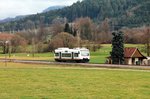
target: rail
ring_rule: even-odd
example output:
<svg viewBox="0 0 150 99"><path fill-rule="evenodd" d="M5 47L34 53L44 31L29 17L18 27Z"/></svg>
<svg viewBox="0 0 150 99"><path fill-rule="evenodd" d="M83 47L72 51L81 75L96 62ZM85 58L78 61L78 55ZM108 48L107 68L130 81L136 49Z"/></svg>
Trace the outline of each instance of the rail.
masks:
<svg viewBox="0 0 150 99"><path fill-rule="evenodd" d="M121 65L107 64L98 64L84 63L75 63L61 62L54 62L39 60L22 60L10 59L4 60L6 59L0 59L1 62L6 62L4 61L18 63L32 64L36 64L51 65L55 65L70 66L78 66L85 67L96 68L94 67L99 68L112 68L127 69L137 69L146 70L150 70L150 66L144 66L130 65Z"/></svg>

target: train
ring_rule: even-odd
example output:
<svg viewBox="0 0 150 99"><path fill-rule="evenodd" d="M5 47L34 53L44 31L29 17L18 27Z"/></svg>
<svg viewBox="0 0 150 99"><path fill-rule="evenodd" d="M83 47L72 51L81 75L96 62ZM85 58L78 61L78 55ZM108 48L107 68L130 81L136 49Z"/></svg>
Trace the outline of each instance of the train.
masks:
<svg viewBox="0 0 150 99"><path fill-rule="evenodd" d="M80 63L78 62L88 63L90 60L90 53L89 49L85 48L76 48L72 49L66 48L57 48L59 49L55 49L54 54L54 58L56 62L75 62Z"/></svg>

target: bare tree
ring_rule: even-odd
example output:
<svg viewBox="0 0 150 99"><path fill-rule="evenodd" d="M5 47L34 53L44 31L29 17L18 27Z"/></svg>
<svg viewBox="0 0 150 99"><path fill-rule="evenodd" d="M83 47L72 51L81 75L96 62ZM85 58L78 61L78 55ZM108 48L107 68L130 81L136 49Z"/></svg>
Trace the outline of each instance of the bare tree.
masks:
<svg viewBox="0 0 150 99"><path fill-rule="evenodd" d="M54 37L50 43L50 49L53 50L60 47L67 47L72 48L76 46L76 38L70 34L65 32L61 32L63 33L60 33Z"/></svg>
<svg viewBox="0 0 150 99"><path fill-rule="evenodd" d="M53 20L52 23L51 27L52 35L53 37L60 33L64 31L65 23L66 23L66 19L64 18L57 18Z"/></svg>
<svg viewBox="0 0 150 99"><path fill-rule="evenodd" d="M10 40L12 48L12 52L20 52L25 51L25 48L27 44L27 41L22 37L16 34L15 34L11 40Z"/></svg>
<svg viewBox="0 0 150 99"><path fill-rule="evenodd" d="M3 33L1 33L0 36L0 47L1 45L3 49L3 53L5 53L6 50L8 53L8 47L6 47L6 41L10 41L14 36L13 34Z"/></svg>
<svg viewBox="0 0 150 99"><path fill-rule="evenodd" d="M143 40L146 46L147 57L148 56L150 56L150 27L144 27L144 33L143 37L144 39Z"/></svg>
<svg viewBox="0 0 150 99"><path fill-rule="evenodd" d="M143 26L145 27L136 28L128 29L130 28L122 29L122 30L125 34L124 33L125 42L128 43L133 43L137 44L142 43L140 44L145 44L145 46L144 50L147 54L147 56L150 56L150 27L149 27Z"/></svg>
<svg viewBox="0 0 150 99"><path fill-rule="evenodd" d="M39 29L37 33L37 36L38 42L43 42L46 38L46 30L44 24L44 16L41 16L40 18L40 22Z"/></svg>
<svg viewBox="0 0 150 99"><path fill-rule="evenodd" d="M91 19L87 17L85 18L80 18L75 21L75 27L78 31L80 34L81 39L86 40L91 40L92 38L90 37L92 37L91 33L92 31L92 27L93 23Z"/></svg>
<svg viewBox="0 0 150 99"><path fill-rule="evenodd" d="M109 22L110 21L107 17L100 25L99 27L100 31L99 29L101 37L101 41L104 43L109 43L111 40L111 34Z"/></svg>

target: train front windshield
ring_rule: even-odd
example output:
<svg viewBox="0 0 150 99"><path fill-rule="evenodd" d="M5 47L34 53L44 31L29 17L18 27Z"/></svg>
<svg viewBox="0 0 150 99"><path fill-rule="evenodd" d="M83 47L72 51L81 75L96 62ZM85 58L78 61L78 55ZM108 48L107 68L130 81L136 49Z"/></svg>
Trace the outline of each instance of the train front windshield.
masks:
<svg viewBox="0 0 150 99"><path fill-rule="evenodd" d="M89 51L86 50L82 50L81 53L82 56L89 56Z"/></svg>

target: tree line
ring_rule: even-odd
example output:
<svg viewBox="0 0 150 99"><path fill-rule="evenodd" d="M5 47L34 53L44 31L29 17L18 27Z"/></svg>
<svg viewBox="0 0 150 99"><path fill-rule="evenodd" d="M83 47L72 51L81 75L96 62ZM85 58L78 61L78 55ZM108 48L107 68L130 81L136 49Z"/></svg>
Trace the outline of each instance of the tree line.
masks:
<svg viewBox="0 0 150 99"><path fill-rule="evenodd" d="M95 51L101 47L101 44L110 44L112 40L112 32L114 32L110 29L112 28L109 23L110 20L107 18L103 21L99 23L94 23L94 21L88 17L84 17L86 18L79 18L75 20L75 21L71 23L69 22L64 18L58 18L53 20L51 25L49 27L45 27L44 25L44 21L41 19L40 23L40 27L37 29L34 23L30 20L27 21L28 30L24 30L12 34L8 33L0 34L1 47L2 45L3 47L3 54L6 50L5 41L10 41L12 46L12 52L16 53L18 52L39 53L45 52L54 51L54 49L61 47L67 47L71 48L78 47L86 47L90 49L91 50ZM150 27L146 26L144 26L140 28L123 28L118 30L124 32L124 41L125 43L144 44L145 46L144 50L145 52L149 52L150 46ZM7 48L7 53L8 51L8 46Z"/></svg>
<svg viewBox="0 0 150 99"><path fill-rule="evenodd" d="M18 31L26 29L28 29L27 23L29 19L30 20L35 23L34 24L36 28L39 28L41 20L42 18L45 27L50 26L55 18L66 18L69 22L73 22L74 21L78 18L84 17L88 17L94 21L95 23L104 21L106 18L110 19L110 23L108 23L112 26L118 26L119 28L124 27L137 27L145 25L148 25L150 22L150 17L149 19L150 11L149 13L150 7L149 9L150 1L148 0L82 0L84 1L79 1L75 3L71 6L65 7L65 8L52 11L44 13L40 13L33 15L31 15L17 21L8 22L6 23L0 24L0 31Z"/></svg>

